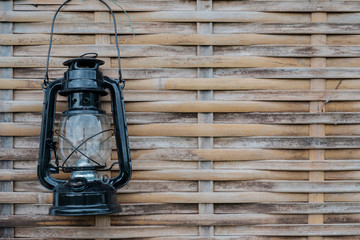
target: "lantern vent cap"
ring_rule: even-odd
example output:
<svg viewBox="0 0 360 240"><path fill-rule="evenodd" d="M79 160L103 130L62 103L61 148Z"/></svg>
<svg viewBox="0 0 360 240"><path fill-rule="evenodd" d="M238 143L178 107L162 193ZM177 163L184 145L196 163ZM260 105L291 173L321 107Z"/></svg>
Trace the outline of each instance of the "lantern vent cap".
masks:
<svg viewBox="0 0 360 240"><path fill-rule="evenodd" d="M77 58L68 60L64 62L64 66L68 66L68 70L64 73L64 77L62 81L62 88L58 93L63 96L67 96L70 94L78 92L90 92L98 94L102 96L108 95L104 88L103 73L99 70L99 66L104 64L104 61L95 58L99 55L96 53L86 53Z"/></svg>

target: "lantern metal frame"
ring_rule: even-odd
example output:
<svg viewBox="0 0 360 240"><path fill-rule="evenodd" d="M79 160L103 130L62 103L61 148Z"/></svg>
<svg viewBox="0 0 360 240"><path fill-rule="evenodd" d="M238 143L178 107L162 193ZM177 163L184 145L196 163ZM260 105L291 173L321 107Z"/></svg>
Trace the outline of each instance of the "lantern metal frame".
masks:
<svg viewBox="0 0 360 240"><path fill-rule="evenodd" d="M50 210L50 215L67 215L71 216L82 215L91 215L106 214L121 211L121 207L117 204L116 195L116 189L120 188L127 184L131 177L132 172L129 143L125 113L123 90L125 85L121 72L120 57L120 51L118 46L116 20L113 12L109 5L102 0L100 0L109 10L113 18L114 24L116 45L118 57L119 71L119 79L117 80L104 76L99 72L101 81L97 81L98 87L89 86L78 81L75 85L68 86L66 82L66 72L63 78L59 78L53 81L49 81L48 73L49 71L49 63L55 19L61 8L72 0L66 0L58 9L55 14L52 23L49 49L47 59L46 71L42 88L44 92L44 100L38 164L38 178L41 184L48 189L54 192L54 197L53 206ZM52 151L55 155L55 162L57 162L56 147L56 143L54 140L54 127L57 95L65 91L63 95L67 95L66 91L73 92L87 92L100 95L107 95L106 89L110 93L114 132L118 157L118 161L109 168L104 170L110 170L115 164L119 164L119 174L112 178L103 178L99 181L89 181L79 178L64 180L54 178L51 174L57 174L61 168L58 164L52 165ZM104 61L95 59L94 57L88 58L83 55L78 58L63 62L66 66L72 61L91 61L100 63Z"/></svg>

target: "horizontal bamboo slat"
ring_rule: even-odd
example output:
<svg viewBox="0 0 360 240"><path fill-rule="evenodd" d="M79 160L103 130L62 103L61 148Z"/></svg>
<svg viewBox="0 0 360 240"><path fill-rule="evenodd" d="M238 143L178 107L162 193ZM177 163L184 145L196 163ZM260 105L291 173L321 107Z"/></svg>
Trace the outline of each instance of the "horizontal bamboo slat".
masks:
<svg viewBox="0 0 360 240"><path fill-rule="evenodd" d="M309 130L308 126L302 125L281 125L279 126L256 124L183 124L185 125L178 124L149 124L145 125L128 125L129 136L211 136L215 137L224 136L305 136L309 134ZM40 125L33 125L18 123L0 123L0 136L40 136ZM355 125L347 126L348 125L332 126L326 126L326 134L329 136L336 135L343 136L360 135L359 125Z"/></svg>
<svg viewBox="0 0 360 240"><path fill-rule="evenodd" d="M261 34L344 34L360 34L360 28L355 23L270 23L214 23L214 34L228 34L232 33L237 34L244 33L248 34L252 33ZM112 34L114 31L112 23L104 22L95 22L90 25L87 23L58 23L53 33L60 34ZM133 25L136 30L137 28L137 34L158 34L156 33L168 34L176 32L180 34L194 34L195 27L190 23L184 23L180 24L165 22L167 23L158 22L154 23L134 23ZM42 23L14 23L14 33L19 34L46 33L50 33L50 28ZM121 34L132 34L128 22L118 26L118 32Z"/></svg>
<svg viewBox="0 0 360 240"><path fill-rule="evenodd" d="M168 101L170 102L161 101L159 102L142 102L126 103L125 106L126 111L131 112L253 112L251 111L264 112L272 111L281 112L295 112L297 111L306 112L308 108L308 103L296 103L266 102L236 101L225 101L221 102L217 101ZM42 112L43 102L39 101L27 102L29 101L0 101L0 112ZM66 103L60 103L56 105L58 111L66 111Z"/></svg>
<svg viewBox="0 0 360 240"><path fill-rule="evenodd" d="M138 125L128 126L129 134L133 136L215 136L250 136L254 135L271 136L283 136L281 135L295 136L308 135L308 126L289 126L281 125L283 126L261 125L253 125L249 124L237 125L215 124L217 125L209 124L194 124L176 125L150 124L148 125Z"/></svg>
<svg viewBox="0 0 360 240"><path fill-rule="evenodd" d="M332 58L337 57L359 57L359 47L355 46L306 46L302 45L298 46L294 46L270 45L271 46L265 45L255 46L249 45L251 46L238 46L214 47L214 55L219 56L269 56L273 57L277 56L286 57L328 57ZM328 60L331 61L331 59Z"/></svg>
<svg viewBox="0 0 360 240"><path fill-rule="evenodd" d="M13 192L1 192L0 195L0 202L1 204L12 203L27 203L25 204L38 203L39 201L39 194L37 193L27 193L21 192L17 193Z"/></svg>
<svg viewBox="0 0 360 240"><path fill-rule="evenodd" d="M167 227L169 228L151 226L143 228L143 231L138 231L133 227L93 227L47 227L17 228L15 235L18 237L40 237L49 239L55 236L60 236L63 238L74 238L78 239L101 238L122 238L126 239L133 238L142 238L150 236L157 237L173 235L176 236L185 236L189 235L192 236L196 235L197 231L197 227Z"/></svg>
<svg viewBox="0 0 360 240"><path fill-rule="evenodd" d="M220 161L213 164L216 169L246 169L269 170L280 170L285 169L288 171L337 171L356 170L360 169L357 166L359 160L346 160L339 159L335 160L324 160L314 161L310 162L306 160L274 160L252 161Z"/></svg>
<svg viewBox="0 0 360 240"><path fill-rule="evenodd" d="M159 215L139 216L113 217L111 222L115 225L181 225L185 225L194 226L192 225L205 226L241 225L262 224L280 224L288 222L297 223L305 223L304 217L297 216L291 215L283 216L279 216L260 214L225 214L221 215L219 214L213 215L211 214L193 215L188 214L184 215L176 214L178 215Z"/></svg>
<svg viewBox="0 0 360 240"><path fill-rule="evenodd" d="M156 79L132 80L127 81L125 92L128 90L255 90L253 89L260 90L302 90L309 89L309 82L306 80L284 79L234 78L160 78ZM37 79L8 79L4 78L0 80L0 89L40 89L43 80ZM359 80L328 80L326 89L331 90L337 90L336 95L337 92L344 93L353 93L351 92L344 92L338 91L344 89L348 90L357 89L360 85ZM126 99L129 94L125 94Z"/></svg>
<svg viewBox="0 0 360 240"><path fill-rule="evenodd" d="M305 59L279 58L255 57L224 57L220 56L206 57L152 57L141 59L136 58L132 59L128 58L123 59L122 63L122 67L127 68L175 68L187 68L210 67L223 67L227 68L236 67L305 67L309 66L309 61ZM20 57L2 57L0 60L0 67L30 68L46 67L46 58L38 57L28 57L24 58ZM61 58L50 58L50 67L63 67L62 63L67 59ZM113 67L117 67L117 59L111 62Z"/></svg>
<svg viewBox="0 0 360 240"><path fill-rule="evenodd" d="M351 101L356 101L359 91L343 91L339 90L331 91L296 91L292 90L282 91L273 91L265 90L263 91L246 91L248 92L240 91L220 91L214 93L214 100L225 101L241 101L245 100L260 101L314 101L324 101L327 103L331 101L342 101L346 100Z"/></svg>
<svg viewBox="0 0 360 240"><path fill-rule="evenodd" d="M213 9L219 11L233 10L242 11L248 11L252 10L257 11L282 12L337 12L358 12L360 7L356 1L336 1L332 2L328 1L319 2L297 1L287 0L289 1L247 1L243 2L233 1L218 1L214 2Z"/></svg>
<svg viewBox="0 0 360 240"><path fill-rule="evenodd" d="M225 10L272 12L357 12L360 8L356 1L344 1L328 2L328 1L316 3L304 1L291 1L249 1L241 2L231 1L230 3L226 1L215 1L213 8L218 11ZM130 1L125 1L120 5L128 11L163 11L171 9L172 10L195 10L196 6L193 2L179 1L164 1L164 3L160 5L155 3L158 1L138 1L134 3ZM60 1L52 1L52 4L47 4L40 0L33 0L31 1L22 1L15 4L15 10L25 10L29 11L34 10L55 10L57 5L63 3ZM103 5L93 2L85 4L77 1L64 8L67 11L102 11L107 10ZM116 11L122 11L120 9L110 3L110 6ZM38 6L34 8L34 4Z"/></svg>
<svg viewBox="0 0 360 240"><path fill-rule="evenodd" d="M216 101L206 101L180 102L173 102L156 102L134 103L128 103L126 106L126 110L130 112L146 111L169 112L255 112L266 112L270 111L281 112L304 112L308 110L308 103L293 103L289 102L287 103L265 102L228 101L224 102Z"/></svg>
<svg viewBox="0 0 360 240"><path fill-rule="evenodd" d="M53 12L29 12L23 11L25 12L17 11L0 11L0 22L13 22L11 23L18 22L51 22L53 18ZM90 14L66 13L61 13L63 14L59 14L59 18L56 19L62 22L82 21L91 21L92 19L92 15Z"/></svg>
<svg viewBox="0 0 360 240"><path fill-rule="evenodd" d="M328 88L334 90L339 83L339 79L349 79L346 81L341 81L340 86L348 81L352 84L346 88L353 89L357 89L354 87L358 84L354 83L354 79L358 79L359 73L359 69L355 68L306 68L308 67L295 68L287 67L283 68L280 67L276 68L241 68L241 72L238 68L218 68L214 69L214 77L219 78L265 78L288 79L298 79L324 78L336 80L329 83ZM196 78L196 68L154 68L152 69L123 69L123 74L128 80L137 79L168 78L170 76L174 78ZM49 70L51 80L62 76L66 70L65 68L58 68ZM28 78L28 68L16 68L16 73L13 77L20 78ZM33 68L31 78L36 78L43 79L45 70L41 68ZM117 69L114 68L110 69L101 69L105 75L116 78L117 74Z"/></svg>
<svg viewBox="0 0 360 240"><path fill-rule="evenodd" d="M158 0L151 1L146 0L142 1L138 1L135 3L130 1L124 2L120 5L128 11L155 11L178 10L196 10L196 4L192 2L182 1L181 0L171 1L165 0L162 4L158 4ZM60 1L51 1L50 4L41 0L34 0L32 1L22 1L15 4L14 9L16 11L24 10L28 11L51 10L56 10L59 4L64 3ZM72 2L68 5L64 7L64 11L109 11L104 4L97 2L83 2L78 0ZM109 1L109 6L116 11L123 11L119 7Z"/></svg>
<svg viewBox="0 0 360 240"><path fill-rule="evenodd" d="M8 227L31 226L49 226L53 225L68 226L81 226L94 225L94 218L88 217L66 217L39 215L30 216L16 215L10 216L0 216L0 227Z"/></svg>
<svg viewBox="0 0 360 240"><path fill-rule="evenodd" d="M268 34L219 34L215 35L189 34L164 34L156 33L158 34L142 35L136 35L135 37L119 36L118 38L119 44L140 45L145 44L168 45L173 45L175 46L180 45L184 46L191 45L240 45L263 44L282 44L286 45L293 44L309 44L311 39L307 36L299 35L285 35L275 36ZM29 46L44 44L48 45L50 38L49 34L0 34L2 40L2 44L7 45L24 45ZM65 35L53 34L53 45L60 45L83 44L95 44L95 39L93 35ZM349 44L350 39L356 39L356 35L344 42L342 38L337 38L334 36L333 44L339 45L340 44ZM113 36L110 43L115 44L115 38Z"/></svg>
<svg viewBox="0 0 360 240"><path fill-rule="evenodd" d="M163 171L138 171L134 172L134 179L147 180L161 179L168 180L209 180L218 181L241 180L270 179L277 180L292 179L290 180L308 179L308 173L304 172L296 172L298 173L275 171L267 171L245 170L234 170L236 171L228 170L179 170L175 171L169 170Z"/></svg>
<svg viewBox="0 0 360 240"><path fill-rule="evenodd" d="M313 78L318 79L354 79L358 78L359 74L359 69L347 67L341 68L328 67L324 68L308 68L304 67L300 68L293 68L289 67L285 68L257 68L242 68L241 71L238 69L229 69L225 68L221 69L214 69L214 77L232 77L255 78L282 78L287 79L291 78L300 79L309 79Z"/></svg>
<svg viewBox="0 0 360 240"><path fill-rule="evenodd" d="M346 224L348 225L340 224L336 224L300 225L288 225L264 225L244 227L245 226L228 227L230 226L218 227L216 230L216 234L221 235L249 235L272 236L338 236L340 235L344 236L359 235L358 224Z"/></svg>
<svg viewBox="0 0 360 240"><path fill-rule="evenodd" d="M239 138L230 137L226 138L216 138L214 141L214 148L255 148L278 149L334 149L359 148L360 143L360 139L357 137L245 137Z"/></svg>
<svg viewBox="0 0 360 240"><path fill-rule="evenodd" d="M304 223L304 217L296 220L295 215L281 216L277 216L261 214L234 214L212 215L179 214L175 215L159 215L137 216L114 216L111 220L113 225L186 225L190 226L213 225L227 225L242 224L270 223L268 224L284 223L287 221L295 221L298 223ZM0 226L15 227L24 226L50 226L54 224L65 226L75 225L80 226L93 225L94 220L88 217L56 217L50 216L39 215L35 216L5 216L0 218Z"/></svg>
<svg viewBox="0 0 360 240"><path fill-rule="evenodd" d="M291 167L296 167L293 169L305 169L307 170L312 166L303 159L308 159L308 150L285 150L263 149L210 149L206 150L196 149L152 149L150 150L132 150L131 155L133 160L155 160L153 159L164 161L220 161L241 161L238 167L243 168L252 167L256 166L261 167L261 163L248 164L243 161L278 159L275 162L271 161L268 163L276 164L274 163L285 164L288 162L283 162L280 160L290 160L287 169L291 171ZM351 151L339 149L335 150L329 149L325 151L326 160L327 159L336 161L313 162L316 169L330 171L330 168L341 170L340 166L344 167L348 170L353 170L357 169L357 164L356 159L360 159L360 154L359 150L353 149ZM9 149L3 149L0 153L0 160L29 161L33 161L37 160L38 148L11 148ZM117 153L113 152L112 156L113 160L117 158ZM295 166L290 164L292 160L298 165ZM339 159L344 159L348 161L338 162ZM295 161L296 160L304 160L304 161ZM354 162L347 160L355 160ZM220 163L217 167L221 167ZM337 166L332 168L331 166Z"/></svg>
<svg viewBox="0 0 360 240"><path fill-rule="evenodd" d="M212 98L216 101L287 101L293 102L300 101L298 102L315 101L324 101L326 104L330 102L349 101L353 101L360 100L359 95L360 91L348 90L317 91L277 90L255 90L253 91L218 91L213 93L214 97ZM132 90L126 90L125 93L126 94L125 101L128 102L162 101L191 101L196 100L196 93L193 91L147 91L145 96L144 91ZM39 101L43 99L43 92L39 90L37 91L23 91L19 90L14 93L13 99L17 101L22 101L31 99L35 101ZM111 100L109 96L101 98L102 102L107 102ZM67 101L66 98L59 96L58 99L59 102Z"/></svg>
<svg viewBox="0 0 360 240"><path fill-rule="evenodd" d="M146 193L122 194L118 195L118 200L124 203L128 202L137 203L146 203L150 202L165 203L240 203L263 202L279 202L299 202L308 200L308 194L298 194L276 193L252 192L234 192L232 193Z"/></svg>
<svg viewBox="0 0 360 240"><path fill-rule="evenodd" d="M215 23L213 31L214 34L227 34L232 32L236 34L243 33L281 34L359 34L360 28L356 24L350 23L301 23L297 24L279 23L222 23Z"/></svg>
<svg viewBox="0 0 360 240"><path fill-rule="evenodd" d="M158 12L150 12L130 13L131 22L274 22L287 23L310 22L310 15L303 13L270 13L248 12L229 11L223 12L201 11L162 11L160 15ZM33 11L35 12L21 11L2 11L0 13L2 17L0 17L0 22L50 22L53 17L53 12ZM84 21L88 21L92 19L78 19L78 17L82 15L71 13L65 13L60 16L59 21L64 22L71 22L71 20ZM120 22L128 22L128 17L124 14L117 14L116 19Z"/></svg>
<svg viewBox="0 0 360 240"><path fill-rule="evenodd" d="M247 203L275 201L284 202L300 202L307 201L309 195L298 193L281 193L259 192L224 192L202 193L184 193L169 192L165 193L122 193L117 195L117 199L119 203L195 203ZM46 194L38 193L0 193L0 203L8 203L9 199L13 203L24 203L28 204L43 203L51 204L53 198L52 194L44 193ZM359 196L355 194L346 195L342 194L333 194L328 197L330 201L337 201L336 198L342 198L342 201L355 201Z"/></svg>
<svg viewBox="0 0 360 240"><path fill-rule="evenodd" d="M357 202L338 202L308 203L299 202L297 203L250 203L228 204L215 204L215 214L254 214L258 213L265 214L347 214L358 213L359 207L358 209L359 203Z"/></svg>
<svg viewBox="0 0 360 240"><path fill-rule="evenodd" d="M286 113L273 113L270 115L266 113L214 113L214 123L219 123L226 124L224 123L241 124L251 123L254 124L258 123L261 124L336 124L355 124L359 123L359 114L355 112L353 113L347 113L334 112L330 113L294 113L290 114Z"/></svg>
<svg viewBox="0 0 360 240"><path fill-rule="evenodd" d="M152 90L164 89L169 90L236 90L259 89L289 89L289 87L294 90L298 89L300 90L309 88L309 83L305 80L298 80L290 79L292 80L282 79L253 79L247 78L205 78L162 78L160 79L155 79L133 80L127 82L127 89Z"/></svg>
<svg viewBox="0 0 360 240"><path fill-rule="evenodd" d="M169 160L170 161L204 161L208 160L215 161L232 161L236 160L243 161L252 160L275 159L307 159L307 151L303 150L280 150L258 149L213 149L209 150L193 149L156 149L154 150L131 150L131 156L133 160L151 160L155 159L163 161ZM0 152L0 160L29 161L33 161L37 160L38 149L34 148L28 148L24 149L20 148L12 148L6 149ZM113 152L112 159L117 159L117 153ZM339 158L344 157L340 155Z"/></svg>
<svg viewBox="0 0 360 240"><path fill-rule="evenodd" d="M168 170L164 171L158 170L160 171L135 171L131 179L136 180L165 180L170 181L177 180L182 181L205 180L223 181L238 180L272 179L282 180L286 179L299 180L303 180L308 178L308 173L304 172L300 172L295 174L291 172L273 171L240 170L233 171L229 170L218 170L214 171L200 170ZM30 181L36 180L36 172L33 170L17 170L9 171L11 170L3 171L2 169L2 175L0 178L3 181L12 181L21 180L21 181L32 180ZM59 178L64 178L63 173Z"/></svg>
<svg viewBox="0 0 360 240"><path fill-rule="evenodd" d="M18 35L10 34L0 34L0 38L2 42L3 45L9 45L13 46L18 45L24 45L29 46L44 44L49 44L50 40L50 35L48 34L16 34ZM53 43L54 45L61 44L59 45L78 44L89 44L94 43L94 37L90 36L76 35L58 35L54 34L53 37Z"/></svg>
<svg viewBox="0 0 360 240"><path fill-rule="evenodd" d="M245 192L249 191L268 192L294 193L342 193L347 192L351 193L358 192L358 188L359 184L351 182L338 182L334 181L318 182L285 182L263 181L253 181L245 182L236 181L232 182L216 182L214 186L216 192Z"/></svg>
<svg viewBox="0 0 360 240"><path fill-rule="evenodd" d="M214 50L214 56L226 56L229 58L236 56L253 56L276 57L333 57L359 57L359 47L355 46L320 46L308 47L303 45L297 46L277 46L255 45L257 46L221 47L216 47ZM142 46L134 45L121 45L120 48L122 57L138 57L179 55L186 55L190 56L195 54L191 46L177 46L155 45ZM102 57L117 57L116 49L115 45L91 45L80 44L76 45L68 45L67 49L61 45L57 45L52 48L52 56L64 57L78 56L87 51L95 51ZM47 45L43 46L20 46L15 48L14 56L46 56ZM340 65L341 61L333 63L335 60L329 59L329 67L336 63Z"/></svg>
<svg viewBox="0 0 360 240"><path fill-rule="evenodd" d="M282 215L280 216L276 215L254 214L229 214L223 215L219 214L213 215L208 214L200 215L189 215L191 214L184 215L180 215L175 216L171 215L161 215L139 216L119 217L115 217L112 219L112 223L124 225L133 224L140 224L138 225L147 224L176 225L185 224L192 225L209 226L216 225L214 226L237 225L267 224L283 224L287 222L289 224L302 224L306 223L306 215ZM326 223L339 223L335 221L341 221L341 219L336 219L335 215L327 215L324 219ZM346 220L353 220L357 219L358 215L354 214L353 216L343 215L339 215L346 219L340 223L345 223Z"/></svg>
<svg viewBox="0 0 360 240"><path fill-rule="evenodd" d="M134 45L120 45L119 48L121 53L121 57L148 57L185 56L195 56L194 52L195 50L193 46L177 46L155 45L144 46ZM57 45L52 47L51 52L51 56L56 57L77 57L87 52L94 52L98 53L101 58L110 57L117 57L116 45L105 44L103 45L82 45L78 44L76 45L69 45L65 48L61 45ZM48 46L44 45L45 46L22 46L14 47L14 56L28 57L41 56L47 56Z"/></svg>

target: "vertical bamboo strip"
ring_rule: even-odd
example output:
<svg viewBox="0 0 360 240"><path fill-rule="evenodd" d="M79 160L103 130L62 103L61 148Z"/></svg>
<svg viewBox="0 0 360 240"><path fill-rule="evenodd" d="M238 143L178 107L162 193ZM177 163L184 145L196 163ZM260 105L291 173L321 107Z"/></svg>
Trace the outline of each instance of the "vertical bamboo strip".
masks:
<svg viewBox="0 0 360 240"><path fill-rule="evenodd" d="M110 220L110 216L108 215L105 215L101 216L96 216L95 219L95 226L98 227L110 227L111 222ZM107 12L95 12L95 22L109 22L110 20L110 14ZM110 35L101 34L97 34L96 36L95 34L95 44L110 44ZM100 58L105 61L104 68L110 68L110 58ZM108 238L99 238L95 240L111 240ZM110 176L110 173L104 172L101 174L106 174Z"/></svg>
<svg viewBox="0 0 360 240"><path fill-rule="evenodd" d="M213 148L213 137L199 137L198 142L198 148L203 149L209 149ZM212 34L212 23L203 23L197 22L197 34ZM212 0L197 0L197 11L212 11ZM198 46L197 51L197 56L209 56L213 55L213 46ZM214 236L214 226L199 226L199 235L203 237ZM213 181L199 181L199 192L213 192ZM213 113L198 113L198 123L206 123L213 124ZM213 78L213 68L198 68L198 78ZM199 214L214 214L214 204L199 204ZM213 99L213 91L207 90L198 90L198 99L208 101ZM210 161L200 161L199 164L199 169L213 169L213 163Z"/></svg>
<svg viewBox="0 0 360 240"><path fill-rule="evenodd" d="M325 125L321 124L311 124L310 127L310 136L315 137L321 137L325 136ZM326 79L311 79L310 84L310 90L324 90L326 87ZM322 101L314 101L310 103L310 113L320 113L324 112L325 108L325 103ZM309 160L314 161L325 160L325 155L324 150L309 150ZM311 45L321 46L326 45L326 35L322 35L311 35ZM324 181L324 171L311 171L309 174L309 181L315 182ZM314 214L308 216L308 224L324 224L324 216L321 214ZM312 13L311 18L312 22L317 23L325 23L327 20L327 13ZM314 203L320 203L324 202L324 193L309 193L309 202ZM326 58L311 58L311 67L319 68L320 67L326 67ZM309 240L322 240L324 237L319 236L317 237L308 237Z"/></svg>
<svg viewBox="0 0 360 240"><path fill-rule="evenodd" d="M0 204L0 215L14 215L13 204ZM0 137L0 148L13 148L13 137ZM0 236L4 238L14 238L14 228L0 228ZM13 1L11 0L0 1L0 9L4 11L13 11ZM0 101L5 100L13 100L13 90L0 90ZM13 182L0 182L0 192L13 192ZM0 68L0 78L13 78L13 72L12 68ZM13 46L0 46L0 56L12 56L13 50ZM0 23L0 33L12 33L13 28L12 23ZM0 113L0 122L13 122L13 113ZM13 169L13 163L10 159L9 161L0 161L0 169Z"/></svg>

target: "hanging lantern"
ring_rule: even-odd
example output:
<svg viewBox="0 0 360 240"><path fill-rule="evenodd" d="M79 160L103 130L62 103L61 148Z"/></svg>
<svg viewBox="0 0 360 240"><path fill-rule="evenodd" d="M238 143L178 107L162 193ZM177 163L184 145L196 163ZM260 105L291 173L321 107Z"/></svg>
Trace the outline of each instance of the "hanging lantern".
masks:
<svg viewBox="0 0 360 240"><path fill-rule="evenodd" d="M61 8L72 0L66 0L56 12L52 23L50 45L47 60L46 72L42 88L44 92L44 101L38 165L38 178L41 184L53 192L53 206L50 210L50 215L70 215L68 216L106 214L121 211L121 207L117 204L116 195L116 190L124 186L131 178L131 164L123 95L124 82L121 77L120 58L120 53L117 40L117 33L115 17L111 9L103 0L98 0L106 5L110 11L114 20L115 34L119 68L119 79L115 80L103 75L99 68L105 62L96 58L97 53L87 53L77 58L65 61L64 65L68 67L63 77L50 82L48 76L49 62L54 24L57 15ZM56 130L54 124L55 119L56 99L58 94L67 97L67 110L62 113L59 126ZM111 127L111 122L104 110L101 109L101 97L109 94L111 98L113 129ZM115 138L118 160L110 166L112 147L112 141L113 135ZM118 174L112 178L104 173L111 170L114 165L119 165ZM63 180L55 176L60 173L68 173L68 180Z"/></svg>

